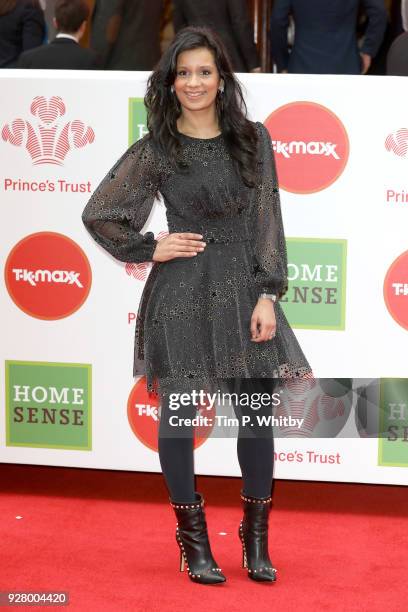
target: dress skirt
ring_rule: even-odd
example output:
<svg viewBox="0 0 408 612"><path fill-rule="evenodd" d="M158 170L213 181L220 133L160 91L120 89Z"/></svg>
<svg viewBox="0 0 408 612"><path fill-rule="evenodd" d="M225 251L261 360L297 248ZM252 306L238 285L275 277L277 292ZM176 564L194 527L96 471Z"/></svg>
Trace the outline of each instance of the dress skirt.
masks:
<svg viewBox="0 0 408 612"><path fill-rule="evenodd" d="M192 229L201 233L208 246L194 257L181 257L162 263L154 263L143 292L138 311L135 338L134 375L146 374L147 390L162 394L203 389L212 392L231 389L229 380L239 378L287 378L311 376L311 369L278 301L274 305L277 324L275 337L264 342L251 342L251 318L259 296L259 287L255 279L256 262L248 226L244 219L224 219L219 222L208 222ZM182 231L177 226L170 231ZM186 232L192 228L180 228Z"/></svg>

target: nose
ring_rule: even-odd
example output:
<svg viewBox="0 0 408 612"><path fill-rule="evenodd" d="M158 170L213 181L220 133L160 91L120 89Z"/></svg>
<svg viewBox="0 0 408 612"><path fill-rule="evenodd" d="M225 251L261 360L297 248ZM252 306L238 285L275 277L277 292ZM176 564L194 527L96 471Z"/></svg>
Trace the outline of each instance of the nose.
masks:
<svg viewBox="0 0 408 612"><path fill-rule="evenodd" d="M192 72L188 80L188 85L194 87L194 86L198 86L200 83L200 76Z"/></svg>

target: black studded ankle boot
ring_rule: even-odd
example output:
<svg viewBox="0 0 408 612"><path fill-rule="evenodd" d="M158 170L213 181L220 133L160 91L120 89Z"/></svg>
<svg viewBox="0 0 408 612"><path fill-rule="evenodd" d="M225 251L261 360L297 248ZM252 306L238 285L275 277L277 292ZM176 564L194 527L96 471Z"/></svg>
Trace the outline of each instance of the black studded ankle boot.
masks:
<svg viewBox="0 0 408 612"><path fill-rule="evenodd" d="M259 498L244 495L241 490L241 497L244 514L240 524L238 533L242 544L242 566L247 569L249 578L258 581L276 582L276 570L273 566L269 556L268 545L268 527L269 515L272 501L271 497Z"/></svg>
<svg viewBox="0 0 408 612"><path fill-rule="evenodd" d="M212 554L208 537L207 527L204 509L204 500L200 493L195 492L196 501L187 503L170 501L177 518L176 539L180 549L180 571L184 571L184 566L187 566L189 578L194 582L205 584L217 584L225 582L226 579L214 559Z"/></svg>

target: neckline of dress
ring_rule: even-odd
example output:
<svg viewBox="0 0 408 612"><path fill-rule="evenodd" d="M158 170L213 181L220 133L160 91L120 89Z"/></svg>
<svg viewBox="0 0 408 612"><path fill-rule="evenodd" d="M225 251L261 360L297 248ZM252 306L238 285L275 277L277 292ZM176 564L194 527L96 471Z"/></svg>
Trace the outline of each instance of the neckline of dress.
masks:
<svg viewBox="0 0 408 612"><path fill-rule="evenodd" d="M186 138L190 140L202 142L208 142L217 140L221 138L223 134L222 133L222 132L218 135L214 137L208 138L200 138L187 135L177 130L178 134L181 136Z"/></svg>

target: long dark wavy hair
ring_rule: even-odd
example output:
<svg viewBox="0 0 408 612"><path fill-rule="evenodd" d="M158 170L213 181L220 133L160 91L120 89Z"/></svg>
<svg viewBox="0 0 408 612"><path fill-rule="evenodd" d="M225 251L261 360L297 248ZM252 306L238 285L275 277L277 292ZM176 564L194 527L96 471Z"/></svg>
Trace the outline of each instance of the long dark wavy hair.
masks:
<svg viewBox="0 0 408 612"><path fill-rule="evenodd" d="M219 126L231 156L245 184L250 187L254 187L257 162L256 154L257 148L257 134L254 124L247 119L247 110L241 86L234 73L224 45L215 33L208 28L188 27L180 31L162 57L157 67L148 79L145 103L147 110L147 127L154 140L164 152L173 167L181 168L182 164L180 160L181 144L176 122L181 114L181 106L175 94L170 91L177 75L177 61L179 54L185 51L201 48L208 48L213 54L220 78L224 80L224 93L218 92L216 99L216 108Z"/></svg>

